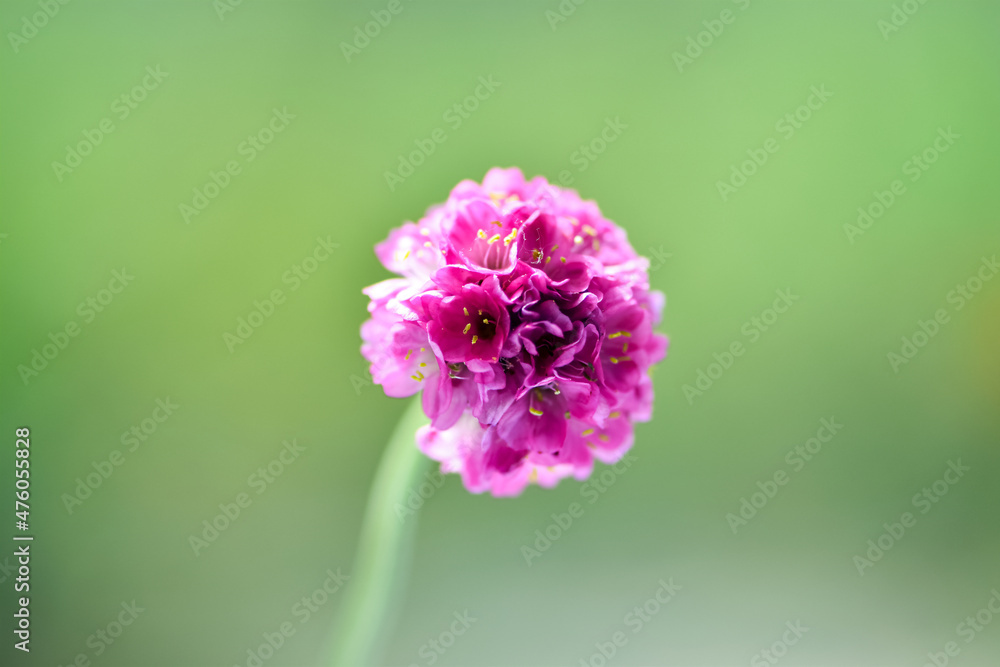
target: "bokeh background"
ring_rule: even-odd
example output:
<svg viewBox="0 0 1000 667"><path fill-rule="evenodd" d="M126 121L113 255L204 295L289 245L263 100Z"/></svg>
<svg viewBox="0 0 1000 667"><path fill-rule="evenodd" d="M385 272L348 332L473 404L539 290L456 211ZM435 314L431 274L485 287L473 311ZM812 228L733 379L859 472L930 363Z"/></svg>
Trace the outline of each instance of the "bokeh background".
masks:
<svg viewBox="0 0 1000 667"><path fill-rule="evenodd" d="M366 301L361 287L387 277L371 250L391 229L445 198L453 184L499 165L568 180L627 230L634 247L653 258L652 284L669 297L662 329L672 337L669 358L655 370L655 420L637 427L634 464L591 504L575 480L509 500L469 495L452 476L422 507L411 578L396 628L383 637L385 665L601 665L597 645L627 634L611 665L758 665L770 649L787 665L922 665L953 640L961 651L950 664L994 665L1000 652L1000 619L960 635L959 623L983 609L1000 583L1000 279L988 281L960 308L947 296L1000 251L996 197L1000 146L1000 5L993 1L737 2L411 2L348 60L343 49L389 2L5 2L0 13L6 43L0 50L0 374L4 508L13 495L14 427L29 425L32 436L32 653L11 648L12 573L2 570L3 665L69 665L80 655L101 666L245 665L265 634L292 620L297 631L264 665L317 665L342 593L334 594L303 623L294 605L322 585L328 569L350 573L366 497L382 448L404 406L371 385L358 348ZM584 515L529 566L521 551L575 501ZM253 503L197 555L188 540L242 492ZM790 480L735 534L726 518L779 470ZM393 190L384 175L438 127L448 138ZM225 336L276 288L287 298L244 343L228 346ZM780 149L725 199L717 183L770 138ZM888 358L941 308L950 319L912 359L894 369ZM862 575L855 560L907 510L917 521ZM844 427L798 472L784 457L815 435L824 417ZM707 390L689 400L684 390L737 340L747 349ZM672 578L682 589L637 632L624 619ZM898 178L907 190L860 235L845 229ZM36 376L18 371L71 321L81 330ZM88 498L67 508L67 495L117 449L124 459ZM958 461L970 469L922 514L912 499ZM196 216L180 210L232 160L241 170ZM132 452L121 437L153 415L158 398L180 406ZM779 288L800 298L755 340L745 327L771 305ZM249 478L293 439L305 450L265 486ZM53 166L106 119L114 128L70 171ZM499 84L458 127L444 115L475 91L481 76ZM319 238L338 246L295 290L287 273L313 253ZM144 610L111 645L93 638L132 600ZM813 86L832 94L791 135L777 123L809 100ZM477 621L442 654L427 648L465 610ZM959 136L924 172L905 166L948 130ZM135 278L99 312L84 307L122 270ZM243 144L267 126L276 110L295 116L259 151ZM579 151L599 136L609 118L627 127L591 161ZM796 622L809 629L793 646L772 648Z"/></svg>

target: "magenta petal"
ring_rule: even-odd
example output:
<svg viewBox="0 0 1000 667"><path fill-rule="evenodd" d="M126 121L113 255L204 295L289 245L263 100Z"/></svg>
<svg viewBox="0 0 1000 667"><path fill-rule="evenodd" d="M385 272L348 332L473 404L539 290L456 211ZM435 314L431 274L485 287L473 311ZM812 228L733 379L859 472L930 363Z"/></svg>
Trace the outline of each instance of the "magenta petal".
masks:
<svg viewBox="0 0 1000 667"><path fill-rule="evenodd" d="M548 452L557 451L562 447L566 434L565 405L558 395L546 389L536 388L527 393L508 408L497 424L497 433L504 441L517 444L527 450Z"/></svg>

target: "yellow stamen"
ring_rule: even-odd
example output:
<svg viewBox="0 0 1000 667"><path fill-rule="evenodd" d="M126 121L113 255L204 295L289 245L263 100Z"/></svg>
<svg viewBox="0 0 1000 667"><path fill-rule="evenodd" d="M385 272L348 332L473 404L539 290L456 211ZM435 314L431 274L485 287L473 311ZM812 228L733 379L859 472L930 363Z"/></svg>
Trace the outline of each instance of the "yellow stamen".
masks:
<svg viewBox="0 0 1000 667"><path fill-rule="evenodd" d="M494 243L500 240L501 238L500 234L496 234L488 240L488 244L492 245Z"/></svg>
<svg viewBox="0 0 1000 667"><path fill-rule="evenodd" d="M489 324L489 320L486 318L484 318L482 323Z"/></svg>
<svg viewBox="0 0 1000 667"><path fill-rule="evenodd" d="M581 436L585 437L590 435L594 433L596 429L592 428L589 428L581 433Z"/></svg>
<svg viewBox="0 0 1000 667"><path fill-rule="evenodd" d="M497 225L495 226L501 227L504 225L499 221L493 221L489 224Z"/></svg>
<svg viewBox="0 0 1000 667"><path fill-rule="evenodd" d="M538 249L532 249L532 263L538 263L541 259L543 255L542 251Z"/></svg>
<svg viewBox="0 0 1000 667"><path fill-rule="evenodd" d="M411 378L417 381L422 381L425 377L421 371L417 371L417 373L416 374L411 376Z"/></svg>
<svg viewBox="0 0 1000 667"><path fill-rule="evenodd" d="M404 360L408 360L412 352L412 349L409 349L406 354L404 358Z"/></svg>
<svg viewBox="0 0 1000 667"><path fill-rule="evenodd" d="M608 336L609 339L613 339L622 336L631 337L631 336L630 332L624 331L619 331Z"/></svg>
<svg viewBox="0 0 1000 667"><path fill-rule="evenodd" d="M477 234L478 238L482 239L486 239L487 237L485 230L481 229L477 232Z"/></svg>
<svg viewBox="0 0 1000 667"><path fill-rule="evenodd" d="M427 229L421 229L419 233L424 236L428 236L430 235L430 231Z"/></svg>
<svg viewBox="0 0 1000 667"><path fill-rule="evenodd" d="M556 244L552 246L551 251L554 251L558 249L558 244Z"/></svg>
<svg viewBox="0 0 1000 667"><path fill-rule="evenodd" d="M609 418L615 418L619 417L621 413L618 411L614 411L609 414Z"/></svg>
<svg viewBox="0 0 1000 667"><path fill-rule="evenodd" d="M516 238L517 230L512 230L508 236L504 238L504 245L510 245Z"/></svg>
<svg viewBox="0 0 1000 667"><path fill-rule="evenodd" d="M627 352L628 346L628 342L624 342L626 343L623 343L622 350L623 353Z"/></svg>
<svg viewBox="0 0 1000 667"><path fill-rule="evenodd" d="M571 418L571 414L570 411L566 411L565 413L565 417L566 419L570 419Z"/></svg>
<svg viewBox="0 0 1000 667"><path fill-rule="evenodd" d="M597 437L602 441L605 442L609 442L609 437L605 434L601 434Z"/></svg>
<svg viewBox="0 0 1000 667"><path fill-rule="evenodd" d="M464 328L463 330L463 334L467 334L470 331L471 327L471 323L467 323Z"/></svg>
<svg viewBox="0 0 1000 667"><path fill-rule="evenodd" d="M596 230L591 226L589 225L583 225L582 229L585 234L587 234L591 236L596 236L597 234Z"/></svg>
<svg viewBox="0 0 1000 667"><path fill-rule="evenodd" d="M418 365L421 367L425 367L428 365L424 362L422 362Z"/></svg>
<svg viewBox="0 0 1000 667"><path fill-rule="evenodd" d="M624 357L610 357L610 359L611 363L616 364L620 362L621 361L626 361L630 360L630 357L626 356L622 356Z"/></svg>
<svg viewBox="0 0 1000 667"><path fill-rule="evenodd" d="M547 264L551 261L552 257L550 256L545 258L545 264Z"/></svg>
<svg viewBox="0 0 1000 667"><path fill-rule="evenodd" d="M532 415L537 416L541 416L544 414L542 410L537 409L533 407L529 407L529 411Z"/></svg>
<svg viewBox="0 0 1000 667"><path fill-rule="evenodd" d="M563 264L567 263L567 259L565 257L561 257L560 260Z"/></svg>
<svg viewBox="0 0 1000 667"><path fill-rule="evenodd" d="M473 335L472 338L471 344L475 344L478 340L478 335Z"/></svg>
<svg viewBox="0 0 1000 667"><path fill-rule="evenodd" d="M583 242L583 237L579 235L578 235L574 237L574 244L582 244Z"/></svg>
<svg viewBox="0 0 1000 667"><path fill-rule="evenodd" d="M467 308L465 307L463 307L463 311L466 316L469 316L469 313Z"/></svg>

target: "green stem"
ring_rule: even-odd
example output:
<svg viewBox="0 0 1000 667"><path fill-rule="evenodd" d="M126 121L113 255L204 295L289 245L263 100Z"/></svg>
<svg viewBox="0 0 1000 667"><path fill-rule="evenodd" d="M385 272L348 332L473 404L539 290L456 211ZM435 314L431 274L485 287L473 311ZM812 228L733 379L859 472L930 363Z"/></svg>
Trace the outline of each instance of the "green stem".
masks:
<svg viewBox="0 0 1000 667"><path fill-rule="evenodd" d="M422 411L418 395L403 413L382 456L370 493L350 581L333 631L333 646L329 663L333 667L359 667L374 664L376 648L386 645L390 629L386 626L393 621L406 584L415 533L416 518L398 514L396 506L406 506L407 495L427 468L430 460L417 449L414 436L417 429L428 422Z"/></svg>

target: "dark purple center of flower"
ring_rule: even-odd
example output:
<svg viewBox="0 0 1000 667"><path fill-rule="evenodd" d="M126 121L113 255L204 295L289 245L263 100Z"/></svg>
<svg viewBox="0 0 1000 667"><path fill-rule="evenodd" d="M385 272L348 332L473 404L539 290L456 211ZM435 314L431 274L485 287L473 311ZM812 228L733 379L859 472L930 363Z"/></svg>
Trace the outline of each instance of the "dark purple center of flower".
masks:
<svg viewBox="0 0 1000 667"><path fill-rule="evenodd" d="M467 307L462 310L466 318L466 322L463 329L462 334L470 336L472 344L475 344L481 340L486 341L492 340L496 332L496 319L486 312L480 309L473 313Z"/></svg>

